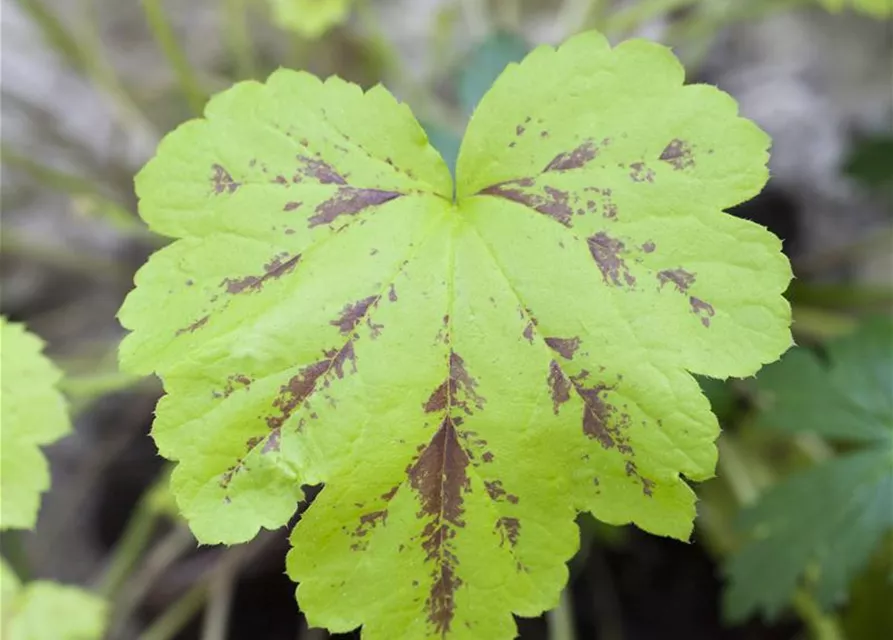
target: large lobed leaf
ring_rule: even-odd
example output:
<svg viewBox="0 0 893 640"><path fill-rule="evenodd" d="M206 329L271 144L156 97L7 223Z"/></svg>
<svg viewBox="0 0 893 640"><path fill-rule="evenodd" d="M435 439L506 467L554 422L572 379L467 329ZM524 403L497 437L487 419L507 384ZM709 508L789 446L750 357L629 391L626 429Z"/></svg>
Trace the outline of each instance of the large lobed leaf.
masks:
<svg viewBox="0 0 893 640"><path fill-rule="evenodd" d="M752 538L728 563L730 585L726 593L726 610L731 619L740 620L759 610L774 618L782 611L805 576L807 584L821 606L829 607L842 599L849 584L893 526L893 332L893 324L887 317L870 321L863 330L827 346L827 365L806 349L791 350L779 363L765 369L758 378L758 387L769 404L760 420L768 426L792 432L813 432L837 440L860 444L858 449L794 475L769 491L760 501L742 514L740 525Z"/></svg>
<svg viewBox="0 0 893 640"><path fill-rule="evenodd" d="M62 373L42 354L43 342L36 336L28 332L23 325L9 322L0 315L0 356L2 360L2 374L0 378L0 473L0 530L10 528L32 528L36 523L41 493L49 488L50 476L48 464L39 447L53 442L70 431L70 423L63 398L56 388Z"/></svg>
<svg viewBox="0 0 893 640"><path fill-rule="evenodd" d="M127 369L161 375L167 394L159 404L153 433L162 455L179 462L171 480L180 508L201 541L235 543L287 523L306 484L326 484L293 532L287 571L299 583L298 598L311 623L341 632L363 624L366 637L506 638L514 635L513 613L530 617L554 605L567 576L565 564L578 547L575 514L587 510L609 524L632 522L653 533L687 539L695 512L693 493L681 476L697 481L713 475L717 424L691 372L716 377L749 375L790 347L789 308L782 295L791 275L777 239L761 227L721 212L759 192L766 180L767 135L737 115L735 102L712 86L683 86L683 69L666 48L639 40L611 49L600 35L588 32L555 49L543 46L502 74L474 113L460 152L456 185L409 110L379 86L367 92L333 77L324 83L305 73L278 71L265 84L241 83L211 100L203 120L189 122L170 134L137 179L141 214L154 231L179 239L149 259L119 314L129 333L120 351Z"/></svg>

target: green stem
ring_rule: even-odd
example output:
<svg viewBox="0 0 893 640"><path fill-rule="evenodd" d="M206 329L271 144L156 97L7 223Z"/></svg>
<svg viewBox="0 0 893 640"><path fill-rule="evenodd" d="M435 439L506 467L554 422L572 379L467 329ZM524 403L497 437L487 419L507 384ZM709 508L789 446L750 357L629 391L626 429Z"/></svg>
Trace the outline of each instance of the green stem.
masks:
<svg viewBox="0 0 893 640"><path fill-rule="evenodd" d="M126 584L122 586L113 602L113 616L110 628L113 636L122 630L133 613L160 576L178 559L195 545L195 540L189 531L182 525L178 525L151 549L139 570L131 575Z"/></svg>
<svg viewBox="0 0 893 640"><path fill-rule="evenodd" d="M207 97L193 68L189 62L185 52L178 42L165 13L161 0L142 0L144 13L153 36L175 73L183 93L191 109L195 115L201 115L206 101Z"/></svg>
<svg viewBox="0 0 893 640"><path fill-rule="evenodd" d="M239 567L235 565L222 566L210 579L208 605L205 610L205 614L201 640L226 640L231 605L234 589L234 584L237 577Z"/></svg>
<svg viewBox="0 0 893 640"><path fill-rule="evenodd" d="M686 8L697 4L704 0L642 0L613 13L605 19L604 32L610 35L620 36L631 32L639 28L645 23L674 11Z"/></svg>
<svg viewBox="0 0 893 640"><path fill-rule="evenodd" d="M144 633L140 635L140 640L170 640L178 635L183 628L199 614L206 601L208 592L208 586L206 582L199 582L191 588L158 618L153 623Z"/></svg>
<svg viewBox="0 0 893 640"><path fill-rule="evenodd" d="M792 604L793 608L809 630L812 640L845 640L845 634L835 617L830 616L823 612L816 602L803 589L797 589L792 598Z"/></svg>
<svg viewBox="0 0 893 640"><path fill-rule="evenodd" d="M119 122L133 132L141 134L155 140L159 137L152 124L121 83L98 46L98 36L91 39L94 46L82 44L44 4L42 0L18 0L20 6L40 30L44 40L66 63L87 77L111 99Z"/></svg>
<svg viewBox="0 0 893 640"><path fill-rule="evenodd" d="M145 494L139 504L130 517L123 534L116 545L107 568L98 583L96 590L103 598L110 599L118 592L147 547L155 530L158 514L153 508Z"/></svg>
<svg viewBox="0 0 893 640"><path fill-rule="evenodd" d="M225 10L226 36L229 49L233 57L238 78L245 79L256 77L257 67L248 26L248 16L246 11L245 0L226 0Z"/></svg>
<svg viewBox="0 0 893 640"><path fill-rule="evenodd" d="M576 636L574 628L573 615L573 608L568 587L565 587L561 594L558 606L547 613L548 626L549 630L548 636L549 640L575 640Z"/></svg>

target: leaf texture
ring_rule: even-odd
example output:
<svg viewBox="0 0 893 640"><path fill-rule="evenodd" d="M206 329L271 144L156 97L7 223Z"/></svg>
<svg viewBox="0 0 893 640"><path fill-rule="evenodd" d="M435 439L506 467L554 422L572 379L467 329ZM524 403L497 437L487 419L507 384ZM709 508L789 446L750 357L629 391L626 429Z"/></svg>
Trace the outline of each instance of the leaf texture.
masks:
<svg viewBox="0 0 893 640"><path fill-rule="evenodd" d="M50 474L47 462L39 447L53 442L71 431L64 398L55 388L62 374L42 353L44 343L36 336L28 332L23 325L9 322L0 315L0 353L2 357L2 375L0 379L0 472L0 530L11 528L33 528L37 519L41 493L50 487Z"/></svg>
<svg viewBox="0 0 893 640"><path fill-rule="evenodd" d="M578 548L575 513L589 510L608 524L633 523L650 532L686 539L691 532L695 497L686 482L712 476L718 426L692 372L715 377L748 376L790 346L790 309L782 297L791 275L778 240L764 229L721 211L756 194L766 181L767 136L737 114L734 101L711 86L683 86L682 68L667 49L640 40L611 49L602 36L589 32L556 49L542 47L508 68L477 107L460 150L456 183L408 109L379 87L366 92L335 78L322 82L305 73L278 71L264 84L242 83L212 99L203 120L187 123L168 136L136 181L143 217L153 230L179 239L149 259L119 315L129 333L120 350L124 367L162 376L167 394L159 404L153 434L163 455L179 462L171 480L180 508L201 541L235 543L288 522L305 485L326 484L295 529L287 565L310 623L339 633L362 625L367 638L510 638L516 633L512 613L531 617L554 605L567 578L566 562Z"/></svg>

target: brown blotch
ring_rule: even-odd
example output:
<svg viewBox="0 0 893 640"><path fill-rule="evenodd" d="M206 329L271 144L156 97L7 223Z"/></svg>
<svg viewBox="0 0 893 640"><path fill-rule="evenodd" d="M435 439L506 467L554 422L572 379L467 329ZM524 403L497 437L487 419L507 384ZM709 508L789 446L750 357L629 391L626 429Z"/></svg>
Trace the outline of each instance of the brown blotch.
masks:
<svg viewBox="0 0 893 640"><path fill-rule="evenodd" d="M391 284L389 288L388 297L389 301L391 302L395 302L399 299L398 298L394 284Z"/></svg>
<svg viewBox="0 0 893 640"><path fill-rule="evenodd" d="M630 177L635 182L645 182L654 183L654 171L649 168L642 162L630 163Z"/></svg>
<svg viewBox="0 0 893 640"><path fill-rule="evenodd" d="M626 431L631 421L630 416L608 402L602 395L606 392L615 388L601 383L591 387L584 387L582 375L571 378L575 389L584 402L582 425L584 433L590 438L596 440L605 449L617 448L623 454L632 454L632 449L629 443L629 437Z"/></svg>
<svg viewBox="0 0 893 640"><path fill-rule="evenodd" d="M299 171L304 176L317 180L321 184L328 184L347 185L346 180L329 164L321 160L300 155L296 157L303 166Z"/></svg>
<svg viewBox="0 0 893 640"><path fill-rule="evenodd" d="M495 480L493 481L484 481L485 488L490 498L495 501L499 500L507 494L500 480Z"/></svg>
<svg viewBox="0 0 893 640"><path fill-rule="evenodd" d="M451 418L447 415L437 431L414 465L407 470L411 488L419 495L422 506L416 517L428 520L422 534L422 546L426 554L426 561L435 564L432 570L433 584L426 602L428 620L439 635L446 635L450 630L455 610L455 592L463 582L454 574L458 559L452 550L452 541L456 534L456 529L464 527L464 493L471 489L467 471L470 461L460 442Z"/></svg>
<svg viewBox="0 0 893 640"><path fill-rule="evenodd" d="M523 135L525 133L526 129L525 127L521 125L517 125L516 128L516 135L519 136Z"/></svg>
<svg viewBox="0 0 893 640"><path fill-rule="evenodd" d="M340 332L344 335L349 335L367 315L369 308L377 303L379 296L370 296L354 303L349 303L344 306L338 318L330 322L331 325L338 327Z"/></svg>
<svg viewBox="0 0 893 640"><path fill-rule="evenodd" d="M652 241L648 241L642 245L642 248L643 252L647 253L651 253L655 251L656 247L655 243Z"/></svg>
<svg viewBox="0 0 893 640"><path fill-rule="evenodd" d="M433 413L442 411L446 408L449 395L449 384L446 380L438 386L424 405L424 411L427 413Z"/></svg>
<svg viewBox="0 0 893 640"><path fill-rule="evenodd" d="M487 451L482 454L482 461L486 463L488 463L492 462L494 458L494 454L491 452Z"/></svg>
<svg viewBox="0 0 893 640"><path fill-rule="evenodd" d="M635 464L633 461L627 460L625 464L625 471L627 476L634 477L642 484L642 491L645 496L652 497L653 493L653 489L655 485L654 481L644 477L639 473Z"/></svg>
<svg viewBox="0 0 893 640"><path fill-rule="evenodd" d="M302 202L292 201L284 204L283 211L287 212L295 210L302 205Z"/></svg>
<svg viewBox="0 0 893 640"><path fill-rule="evenodd" d="M365 189L343 186L328 200L323 202L316 207L314 215L309 218L308 227L313 227L325 224L329 224L341 216L353 216L370 207L381 205L397 198L404 194L396 192L373 189Z"/></svg>
<svg viewBox="0 0 893 640"><path fill-rule="evenodd" d="M250 387L252 380L243 374L236 374L228 377L222 394L224 398L230 396L236 389L237 384L241 385L246 388Z"/></svg>
<svg viewBox="0 0 893 640"><path fill-rule="evenodd" d="M622 241L612 238L603 232L599 232L587 239L590 252L601 272L605 283L621 287L624 281L628 286L633 286L636 282L635 278L629 271L623 259L620 254L626 249Z"/></svg>
<svg viewBox="0 0 893 640"><path fill-rule="evenodd" d="M666 270L661 271L656 275L662 289L666 283L673 283L677 291L683 293L687 292L690 286L694 284L696 278L696 274L691 273L679 267L678 269Z"/></svg>
<svg viewBox="0 0 893 640"><path fill-rule="evenodd" d="M543 172L547 172L556 171L561 172L581 168L591 161L597 156L598 150L593 140L590 139L583 142L580 146L569 152L563 152L554 157L544 169Z"/></svg>
<svg viewBox="0 0 893 640"><path fill-rule="evenodd" d="M472 404L478 410L482 410L486 399L477 393L477 380L470 376L465 366L464 361L457 353L450 351L449 397L451 407L459 407L470 416L473 412L471 408Z"/></svg>
<svg viewBox="0 0 893 640"><path fill-rule="evenodd" d="M695 161L692 152L691 146L685 141L678 139L674 139L668 144L659 157L660 160L667 162L673 166L675 170L683 170L695 165Z"/></svg>
<svg viewBox="0 0 893 640"><path fill-rule="evenodd" d="M520 523L518 519L513 517L502 517L497 520L496 526L501 536L500 546L504 546L507 541L513 548L517 543L520 530Z"/></svg>
<svg viewBox="0 0 893 640"><path fill-rule="evenodd" d="M552 360L550 364L549 373L547 379L550 390L553 403L553 411L557 416L561 405L570 399L571 382L556 361Z"/></svg>
<svg viewBox="0 0 893 640"><path fill-rule="evenodd" d="M291 415L310 395L314 390L318 379L328 371L332 363L331 359L327 358L304 367L284 385L280 387L279 395L273 402L273 407L279 410L280 415L266 417L266 423L270 429L279 429Z"/></svg>
<svg viewBox="0 0 893 640"><path fill-rule="evenodd" d="M523 336L531 345L534 341L534 332L536 324L534 320L530 319L526 325L522 333Z"/></svg>
<svg viewBox="0 0 893 640"><path fill-rule="evenodd" d="M569 360L573 358L580 345L580 337L567 338L547 337L545 339L546 344L552 349L560 354L564 358Z"/></svg>
<svg viewBox="0 0 893 640"><path fill-rule="evenodd" d="M264 266L264 274L261 276L248 276L238 279L233 279L227 278L222 281L221 285L226 287L226 291L230 294L239 294L245 292L252 292L260 290L266 282L272 279L276 279L292 271L301 259L301 254L298 254L288 260L283 262L284 255L275 257L271 262Z"/></svg>
<svg viewBox="0 0 893 640"><path fill-rule="evenodd" d="M532 193L523 189L534 185L534 181L529 178L517 179L493 185L482 190L478 194L497 196L526 206L555 220L566 227L572 226L573 211L569 203L569 193L547 186L542 189L546 195Z"/></svg>
<svg viewBox="0 0 893 640"><path fill-rule="evenodd" d="M260 454L264 455L273 452L278 452L280 448L281 428L275 428L270 432L262 449Z"/></svg>
<svg viewBox="0 0 893 640"><path fill-rule="evenodd" d="M711 323L710 319L715 315L715 311L712 305L696 297L689 297L689 302L692 310L696 315L700 316L701 322L705 327L709 327Z"/></svg>
<svg viewBox="0 0 893 640"><path fill-rule="evenodd" d="M232 194L236 192L242 183L235 181L230 173L220 164L213 164L212 169L214 173L213 178L214 192L219 195L225 192Z"/></svg>
<svg viewBox="0 0 893 640"><path fill-rule="evenodd" d="M209 320L209 315L206 315L187 326L187 327L179 329L175 332L175 336L179 336L188 333L192 333L206 325Z"/></svg>
<svg viewBox="0 0 893 640"><path fill-rule="evenodd" d="M389 512L385 509L364 514L360 516L359 523L353 534L356 537L363 537L367 535L370 530L375 528L380 522L382 525L386 524L388 513Z"/></svg>

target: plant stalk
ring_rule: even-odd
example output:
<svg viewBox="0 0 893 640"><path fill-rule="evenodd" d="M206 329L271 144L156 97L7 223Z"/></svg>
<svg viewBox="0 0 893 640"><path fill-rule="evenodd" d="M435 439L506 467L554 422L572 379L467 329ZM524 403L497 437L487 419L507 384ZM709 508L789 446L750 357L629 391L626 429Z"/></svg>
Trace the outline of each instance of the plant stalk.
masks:
<svg viewBox="0 0 893 640"><path fill-rule="evenodd" d="M171 66L178 80L181 90L185 97L190 108L195 115L201 115L207 98L194 69L190 64L184 50L180 45L166 14L161 0L142 0L144 13L151 31L159 47Z"/></svg>

